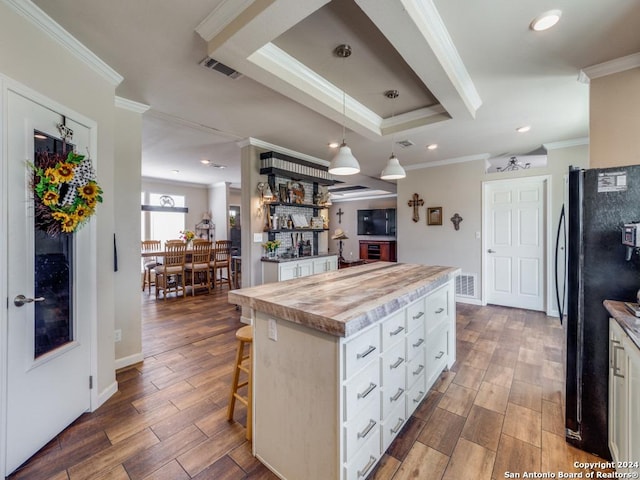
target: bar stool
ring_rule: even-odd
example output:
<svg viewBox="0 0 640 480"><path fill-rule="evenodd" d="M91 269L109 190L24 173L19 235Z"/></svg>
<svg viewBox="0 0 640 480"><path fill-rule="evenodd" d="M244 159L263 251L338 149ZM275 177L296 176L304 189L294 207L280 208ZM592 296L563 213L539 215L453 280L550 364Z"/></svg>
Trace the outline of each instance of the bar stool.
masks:
<svg viewBox="0 0 640 480"><path fill-rule="evenodd" d="M246 431L246 436L247 440L251 440L252 436L252 352L253 328L250 324L237 330L235 337L238 341L233 381L229 400L228 413L228 421L233 420L234 409L236 400L242 402L247 408ZM243 397L238 392L243 386L247 386L247 396ZM246 381L239 383L239 379L241 370L247 375ZM248 345L248 353L245 355L245 344Z"/></svg>

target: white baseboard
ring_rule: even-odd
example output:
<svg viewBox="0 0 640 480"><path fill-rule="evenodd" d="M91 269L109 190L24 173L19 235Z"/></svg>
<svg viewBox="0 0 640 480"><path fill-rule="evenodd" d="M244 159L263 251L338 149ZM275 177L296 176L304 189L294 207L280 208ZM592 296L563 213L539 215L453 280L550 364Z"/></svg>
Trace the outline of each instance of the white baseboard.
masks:
<svg viewBox="0 0 640 480"><path fill-rule="evenodd" d="M476 305L480 305L481 306L483 305L481 301L482 300L472 298L456 296L456 302L461 303Z"/></svg>
<svg viewBox="0 0 640 480"><path fill-rule="evenodd" d="M95 400L92 404L91 412L96 410L103 404L113 395L118 391L118 384L116 380L114 382L97 395L94 399Z"/></svg>
<svg viewBox="0 0 640 480"><path fill-rule="evenodd" d="M142 352L140 352L135 354L120 358L115 360L115 366L116 370L118 370L129 366L143 361L144 357Z"/></svg>

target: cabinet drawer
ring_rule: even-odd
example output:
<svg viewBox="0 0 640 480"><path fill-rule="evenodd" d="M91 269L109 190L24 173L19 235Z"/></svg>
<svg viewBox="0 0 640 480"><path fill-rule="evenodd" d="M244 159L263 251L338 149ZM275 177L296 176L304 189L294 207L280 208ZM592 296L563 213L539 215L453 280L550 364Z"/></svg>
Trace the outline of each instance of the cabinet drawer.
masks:
<svg viewBox="0 0 640 480"><path fill-rule="evenodd" d="M371 436L357 452L352 458L348 458L344 470L344 478L350 480L358 480L365 479L375 466L380 458L380 435L376 436Z"/></svg>
<svg viewBox="0 0 640 480"><path fill-rule="evenodd" d="M426 299L426 324L427 332L429 332L435 328L437 328L439 324L448 318L448 304L449 290L446 286L430 294Z"/></svg>
<svg viewBox="0 0 640 480"><path fill-rule="evenodd" d="M374 399L380 395L380 380L379 363L376 360L344 384L344 420L348 421L363 409L367 407Z"/></svg>
<svg viewBox="0 0 640 480"><path fill-rule="evenodd" d="M382 445L381 452L385 452L393 440L405 424L407 418L405 410L405 406L404 395L401 402L396 405L386 419L382 423L381 427L382 441Z"/></svg>
<svg viewBox="0 0 640 480"><path fill-rule="evenodd" d="M379 329L377 326L368 330L349 341L344 344L344 367L345 369L343 379L347 379L370 362L377 357L380 352L380 342Z"/></svg>
<svg viewBox="0 0 640 480"><path fill-rule="evenodd" d="M380 438L380 397L376 394L374 400L366 408L359 412L355 418L346 422L344 428L345 458L352 458L355 453L367 440L373 436Z"/></svg>
<svg viewBox="0 0 640 480"><path fill-rule="evenodd" d="M423 325L409 332L406 339L407 353L407 359L408 361L414 358L425 346L426 341L425 338L425 331Z"/></svg>
<svg viewBox="0 0 640 480"><path fill-rule="evenodd" d="M424 378L426 374L426 348L422 348L411 360L407 362L406 373L407 371L407 382L406 380L407 389L411 388L419 378Z"/></svg>
<svg viewBox="0 0 640 480"><path fill-rule="evenodd" d="M427 380L434 379L440 374L447 364L448 360L448 343L449 323L444 323L432 332L427 342L426 351Z"/></svg>
<svg viewBox="0 0 640 480"><path fill-rule="evenodd" d="M403 338L406 331L405 316L405 311L401 310L383 321L381 329L382 343L382 350L385 352L394 344Z"/></svg>
<svg viewBox="0 0 640 480"><path fill-rule="evenodd" d="M404 342L400 342L391 350L385 354L381 360L382 370L382 418L385 418L398 403L404 403L404 399L406 388L406 360L404 356Z"/></svg>
<svg viewBox="0 0 640 480"><path fill-rule="evenodd" d="M422 377L417 380L415 384L408 392L406 398L406 418L409 418L416 409L420 404L425 397L427 392L426 386L426 382L425 377Z"/></svg>
<svg viewBox="0 0 640 480"><path fill-rule="evenodd" d="M421 299L409 305L406 309L407 331L411 331L419 325L423 324L425 320L425 301L423 297Z"/></svg>

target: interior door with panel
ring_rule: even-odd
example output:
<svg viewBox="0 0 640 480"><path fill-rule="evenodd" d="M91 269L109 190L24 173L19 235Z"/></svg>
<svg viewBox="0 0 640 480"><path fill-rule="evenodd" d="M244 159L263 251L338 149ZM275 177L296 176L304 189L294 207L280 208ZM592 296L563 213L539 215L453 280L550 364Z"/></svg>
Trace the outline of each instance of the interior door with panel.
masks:
<svg viewBox="0 0 640 480"><path fill-rule="evenodd" d="M13 91L7 91L8 213L8 322L6 427L3 432L6 448L5 474L9 474L90 407L90 373L91 369L90 316L82 305L92 300L88 278L91 262L87 262L87 243L91 237L88 226L76 233L53 237L37 228L34 221L34 210L29 163L37 165L40 157L36 152L63 153L74 147L78 153L86 154L89 146L90 129ZM62 141L59 124L73 130L73 137Z"/></svg>
<svg viewBox="0 0 640 480"><path fill-rule="evenodd" d="M545 262L545 179L539 178L493 182L485 184L486 251L486 272L487 303L543 311L545 296L544 290L546 273Z"/></svg>

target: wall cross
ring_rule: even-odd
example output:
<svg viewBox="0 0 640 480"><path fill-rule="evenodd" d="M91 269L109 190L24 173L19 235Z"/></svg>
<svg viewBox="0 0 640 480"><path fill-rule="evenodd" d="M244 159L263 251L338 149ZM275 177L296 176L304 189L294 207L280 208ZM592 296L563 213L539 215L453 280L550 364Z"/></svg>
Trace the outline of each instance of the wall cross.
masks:
<svg viewBox="0 0 640 480"><path fill-rule="evenodd" d="M424 201L423 199L419 199L419 195L416 193L414 193L412 198L413 199L408 201L408 206L413 207L413 214L412 219L415 223L419 221L419 206L423 206L424 205Z"/></svg>
<svg viewBox="0 0 640 480"><path fill-rule="evenodd" d="M342 216L345 212L342 211L340 207L339 209L336 213L336 214L339 218L339 222L341 225L341 220Z"/></svg>

